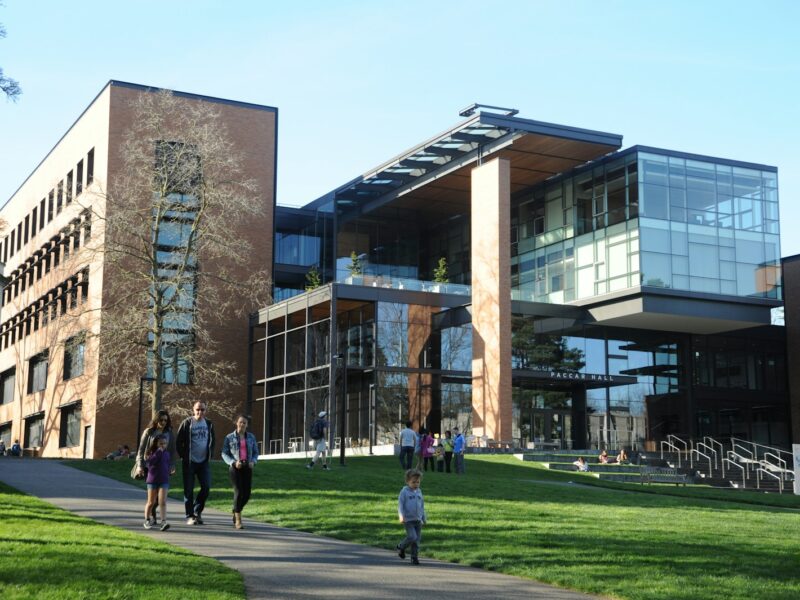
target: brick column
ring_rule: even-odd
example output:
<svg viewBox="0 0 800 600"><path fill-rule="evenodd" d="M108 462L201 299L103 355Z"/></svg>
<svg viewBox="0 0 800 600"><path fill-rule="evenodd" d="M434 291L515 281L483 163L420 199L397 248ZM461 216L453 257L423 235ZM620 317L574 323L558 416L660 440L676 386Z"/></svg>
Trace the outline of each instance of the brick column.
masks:
<svg viewBox="0 0 800 600"><path fill-rule="evenodd" d="M510 226L510 168L508 160L498 158L473 169L471 179L471 246L473 347L472 380L473 434L503 441L512 439L511 328Z"/></svg>

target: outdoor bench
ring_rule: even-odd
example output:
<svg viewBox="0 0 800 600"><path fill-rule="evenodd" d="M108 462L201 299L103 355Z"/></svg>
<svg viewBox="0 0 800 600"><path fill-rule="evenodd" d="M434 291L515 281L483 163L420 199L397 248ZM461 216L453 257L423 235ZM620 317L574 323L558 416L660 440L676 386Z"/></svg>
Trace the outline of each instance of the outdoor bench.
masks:
<svg viewBox="0 0 800 600"><path fill-rule="evenodd" d="M687 482L687 476L678 472L676 468L658 467L648 467L646 466L641 468L641 481L642 485L646 483L673 483L677 485L685 485Z"/></svg>

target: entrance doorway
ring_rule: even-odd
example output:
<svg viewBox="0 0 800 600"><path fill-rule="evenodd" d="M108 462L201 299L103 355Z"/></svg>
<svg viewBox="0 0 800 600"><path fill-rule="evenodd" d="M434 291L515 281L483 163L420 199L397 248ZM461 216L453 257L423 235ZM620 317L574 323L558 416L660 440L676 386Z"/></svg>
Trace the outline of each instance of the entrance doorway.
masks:
<svg viewBox="0 0 800 600"><path fill-rule="evenodd" d="M532 441L536 444L544 444L551 445L560 449L570 449L572 445L571 433L572 429L572 417L571 410L541 409L533 409L531 413L531 423Z"/></svg>

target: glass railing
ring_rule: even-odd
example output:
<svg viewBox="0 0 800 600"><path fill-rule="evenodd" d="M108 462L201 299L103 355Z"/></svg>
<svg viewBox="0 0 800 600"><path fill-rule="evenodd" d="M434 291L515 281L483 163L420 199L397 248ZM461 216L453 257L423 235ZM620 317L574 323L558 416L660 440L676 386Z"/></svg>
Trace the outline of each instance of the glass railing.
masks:
<svg viewBox="0 0 800 600"><path fill-rule="evenodd" d="M412 279L378 275L354 275L339 279L337 283L370 287L376 287L403 290L421 291L435 293L442 293L466 296L471 296L471 286L462 284L446 283L441 283Z"/></svg>

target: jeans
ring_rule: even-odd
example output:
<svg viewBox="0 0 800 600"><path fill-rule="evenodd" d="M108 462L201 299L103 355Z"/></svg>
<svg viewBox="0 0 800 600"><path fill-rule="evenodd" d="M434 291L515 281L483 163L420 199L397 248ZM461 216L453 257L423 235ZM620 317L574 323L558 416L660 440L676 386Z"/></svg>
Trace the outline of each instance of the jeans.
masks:
<svg viewBox="0 0 800 600"><path fill-rule="evenodd" d="M211 478L210 469L210 462L207 460L201 463L196 463L191 461L183 463L183 474L184 500L186 517L199 516L202 512L209 494ZM195 476L198 480L200 485L200 490L196 498L193 498L194 484Z"/></svg>
<svg viewBox="0 0 800 600"><path fill-rule="evenodd" d="M400 449L399 459L402 467L405 470L411 469L414 455L414 446L402 446Z"/></svg>
<svg viewBox="0 0 800 600"><path fill-rule="evenodd" d="M455 474L465 474L464 456L463 452L455 454Z"/></svg>
<svg viewBox="0 0 800 600"><path fill-rule="evenodd" d="M232 512L241 513L244 507L250 499L252 484L252 470L246 462L240 469L236 469L232 464L229 468L229 476L234 491Z"/></svg>
<svg viewBox="0 0 800 600"><path fill-rule="evenodd" d="M453 456L453 452L445 452L445 456L444 460L445 460L446 471L447 473L451 473L451 461Z"/></svg>
<svg viewBox="0 0 800 600"><path fill-rule="evenodd" d="M422 521L407 521L403 523L406 531L406 536L402 542L398 546L398 548L403 549L410 547L410 553L412 558L417 558L421 539Z"/></svg>

